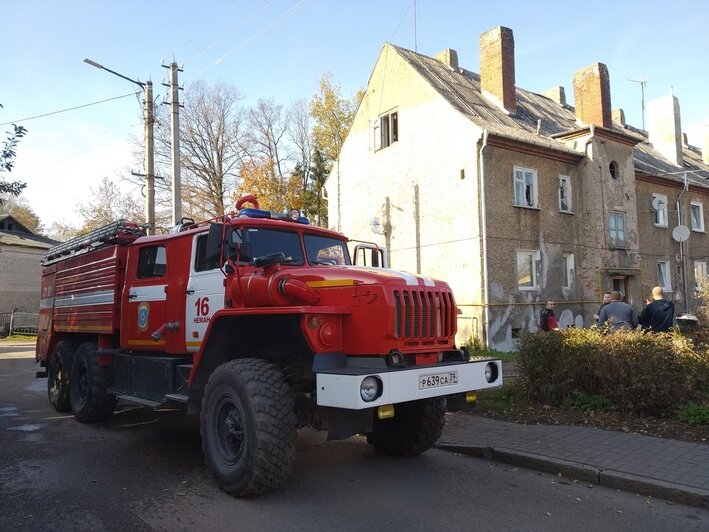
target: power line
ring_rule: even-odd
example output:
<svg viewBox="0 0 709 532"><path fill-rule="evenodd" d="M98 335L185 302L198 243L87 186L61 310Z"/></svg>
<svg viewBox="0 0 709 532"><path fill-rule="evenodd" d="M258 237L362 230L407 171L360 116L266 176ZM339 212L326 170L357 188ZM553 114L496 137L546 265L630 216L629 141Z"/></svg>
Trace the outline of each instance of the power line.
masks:
<svg viewBox="0 0 709 532"><path fill-rule="evenodd" d="M2 123L0 125L1 126L12 124L20 122L24 122L40 118L62 113L79 109L103 103L139 94L131 92L131 93L120 96L110 98L103 100L90 103L70 108L60 110L43 114Z"/></svg>

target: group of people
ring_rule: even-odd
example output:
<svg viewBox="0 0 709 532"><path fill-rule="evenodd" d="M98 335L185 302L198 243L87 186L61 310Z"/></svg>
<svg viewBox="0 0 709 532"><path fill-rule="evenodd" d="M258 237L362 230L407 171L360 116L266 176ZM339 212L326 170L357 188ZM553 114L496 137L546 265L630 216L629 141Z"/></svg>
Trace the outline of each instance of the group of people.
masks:
<svg viewBox="0 0 709 532"><path fill-rule="evenodd" d="M670 301L664 298L664 292L661 287L657 286L652 289L652 295L647 298L646 305L639 315L631 305L622 301L622 295L619 291L605 292L598 314L598 325L607 324L610 332L621 329L635 329L639 326L655 332L663 332L668 331L673 327L675 311L674 304ZM546 331L558 329L558 322L554 313L555 303L547 300L546 307L540 315L540 329Z"/></svg>

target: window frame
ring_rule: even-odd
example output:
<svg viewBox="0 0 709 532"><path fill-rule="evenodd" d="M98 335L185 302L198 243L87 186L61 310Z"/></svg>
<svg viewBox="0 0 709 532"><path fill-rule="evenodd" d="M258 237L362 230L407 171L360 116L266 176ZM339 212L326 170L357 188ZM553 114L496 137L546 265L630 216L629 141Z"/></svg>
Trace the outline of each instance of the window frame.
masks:
<svg viewBox="0 0 709 532"><path fill-rule="evenodd" d="M694 201L694 200L690 202L690 218L691 230L695 232L705 232L705 228L703 210L703 203L699 201ZM693 215L693 210L694 206L698 208L699 217L698 224L695 228L695 219Z"/></svg>
<svg viewBox="0 0 709 532"><path fill-rule="evenodd" d="M538 175L536 169L514 166L513 171L514 206L524 208L539 209L539 202L538 198L539 194L538 189ZM531 175L532 178L530 199L533 204L529 204L527 200L527 174ZM518 196L518 183L523 187L520 191L523 195L520 199ZM521 176L521 179L518 178L518 172Z"/></svg>
<svg viewBox="0 0 709 532"><path fill-rule="evenodd" d="M660 199L664 205L663 209L658 209L652 208L653 212L653 222L656 228L657 227L667 228L669 223L668 210L668 199L666 195L657 193L652 193L653 203L655 199Z"/></svg>
<svg viewBox="0 0 709 532"><path fill-rule="evenodd" d="M672 281L671 274L670 261L668 260L657 261L657 267L656 271L657 279L657 284L662 288L664 292L672 292ZM666 277L666 279L661 279L662 275ZM664 265L665 272L662 271Z"/></svg>
<svg viewBox="0 0 709 532"><path fill-rule="evenodd" d="M571 177L567 175L559 175L559 211L566 213L573 213L573 189L571 179ZM565 209L562 204L564 200L562 197L562 193L565 193L566 207Z"/></svg>
<svg viewBox="0 0 709 532"><path fill-rule="evenodd" d="M523 291L531 291L538 290L540 286L541 262L541 255L539 250L516 250L515 259L516 257L516 277L517 289ZM527 257L529 260L530 271L531 285L520 285L520 257Z"/></svg>
<svg viewBox="0 0 709 532"><path fill-rule="evenodd" d="M574 284L575 265L574 260L574 253L562 253L561 259L562 273L561 280L562 278L561 287L563 289L572 289Z"/></svg>
<svg viewBox="0 0 709 532"><path fill-rule="evenodd" d="M374 125L374 129L375 151L383 149L392 145L396 142L398 142L399 131L398 124L398 108L387 112L379 116Z"/></svg>
<svg viewBox="0 0 709 532"><path fill-rule="evenodd" d="M616 211L609 211L608 216L608 225L610 244L610 248L626 248L627 246L626 234L625 213L620 212ZM611 219L622 220L623 225L622 232L623 238L621 239L613 237L613 233L618 231L617 225L614 229Z"/></svg>
<svg viewBox="0 0 709 532"><path fill-rule="evenodd" d="M695 290L699 291L701 288L701 282L706 282L709 276L709 272L707 268L707 260L695 260L693 267L694 280L695 284Z"/></svg>

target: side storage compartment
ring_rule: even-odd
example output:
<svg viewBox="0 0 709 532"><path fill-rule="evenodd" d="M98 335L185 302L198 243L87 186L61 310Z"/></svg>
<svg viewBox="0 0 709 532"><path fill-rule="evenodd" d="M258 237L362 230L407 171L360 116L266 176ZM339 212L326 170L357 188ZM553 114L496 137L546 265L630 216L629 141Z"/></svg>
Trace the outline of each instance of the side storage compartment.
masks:
<svg viewBox="0 0 709 532"><path fill-rule="evenodd" d="M192 357L156 356L118 354L113 356L113 385L111 392L121 397L151 406L157 406L164 403L169 399L165 396L179 392L184 385L183 378L178 375L178 366L191 365Z"/></svg>

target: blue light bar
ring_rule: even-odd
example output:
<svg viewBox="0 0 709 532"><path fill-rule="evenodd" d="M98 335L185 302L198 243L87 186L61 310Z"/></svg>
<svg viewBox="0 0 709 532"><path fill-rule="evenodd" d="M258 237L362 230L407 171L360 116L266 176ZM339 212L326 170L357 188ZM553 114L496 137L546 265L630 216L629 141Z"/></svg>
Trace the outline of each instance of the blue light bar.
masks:
<svg viewBox="0 0 709 532"><path fill-rule="evenodd" d="M245 217L261 219L274 219L293 222L302 224L309 225L310 221L307 217L301 216L295 221L290 219L287 214L274 212L260 209L248 208L239 210L238 215L240 217L245 216Z"/></svg>

